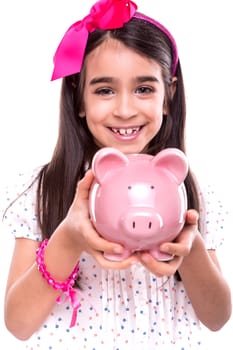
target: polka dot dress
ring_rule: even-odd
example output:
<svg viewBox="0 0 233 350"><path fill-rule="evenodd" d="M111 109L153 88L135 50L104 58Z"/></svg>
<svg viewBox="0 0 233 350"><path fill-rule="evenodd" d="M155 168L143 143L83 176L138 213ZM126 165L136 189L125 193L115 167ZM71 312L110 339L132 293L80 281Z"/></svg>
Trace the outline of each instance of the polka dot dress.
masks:
<svg viewBox="0 0 233 350"><path fill-rule="evenodd" d="M22 342L23 349L34 350L144 350L150 349L169 350L196 350L201 349L207 350L201 337L201 326L195 314L182 282L177 281L175 277L156 278L141 265L137 264L125 270L102 270L91 256L85 253L80 261L81 290L78 295L81 303L75 326L69 329L72 312L72 308L68 302L56 304L51 314L34 335L27 341ZM35 199L37 182L36 182L12 204L6 214L4 222L9 231L16 237L23 237L36 240L41 240L41 235L37 223L37 217L35 213ZM220 202L216 201L215 194L211 188L207 187L200 195L205 204L201 211L201 215L206 214L206 219L202 226L202 234L208 249L216 249L223 241L223 230L225 213ZM11 189L6 195L8 204L27 187L36 173L31 176L21 174L18 189Z"/></svg>

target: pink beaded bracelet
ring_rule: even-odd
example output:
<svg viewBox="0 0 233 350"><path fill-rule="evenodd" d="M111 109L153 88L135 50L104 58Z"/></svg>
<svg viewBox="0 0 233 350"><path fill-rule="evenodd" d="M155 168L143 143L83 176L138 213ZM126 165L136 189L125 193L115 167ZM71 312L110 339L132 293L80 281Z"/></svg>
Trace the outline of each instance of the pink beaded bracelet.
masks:
<svg viewBox="0 0 233 350"><path fill-rule="evenodd" d="M77 312L81 305L77 298L78 291L73 288L74 283L77 278L79 269L79 262L75 267L71 274L65 282L58 282L54 280L54 279L47 270L44 261L44 252L49 240L45 239L46 240L42 241L36 252L37 257L36 260L38 267L38 269L41 273L43 277L47 282L50 285L56 290L61 290L65 296L64 302L60 295L56 300L57 303L60 304L69 300L73 308L73 312L70 327L73 327L75 324L77 316Z"/></svg>

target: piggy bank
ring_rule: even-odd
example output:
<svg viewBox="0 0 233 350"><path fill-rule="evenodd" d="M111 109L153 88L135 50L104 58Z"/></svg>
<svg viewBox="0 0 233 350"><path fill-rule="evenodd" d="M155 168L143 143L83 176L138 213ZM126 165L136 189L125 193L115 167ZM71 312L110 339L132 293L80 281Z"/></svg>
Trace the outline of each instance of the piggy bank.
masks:
<svg viewBox="0 0 233 350"><path fill-rule="evenodd" d="M104 238L110 241L119 243L124 246L124 252L120 254L104 254L107 259L118 261L125 259L137 251L149 251L152 256L158 260L163 261L170 260L172 256L160 251L160 243L173 241L182 229L185 221L185 215L187 208L187 197L184 180L188 172L188 163L187 158L183 152L175 148L168 148L161 151L155 156L144 154L134 154L126 155L114 148L107 147L99 150L94 156L92 163L92 169L95 177L89 194L89 209L92 222L97 232Z"/></svg>

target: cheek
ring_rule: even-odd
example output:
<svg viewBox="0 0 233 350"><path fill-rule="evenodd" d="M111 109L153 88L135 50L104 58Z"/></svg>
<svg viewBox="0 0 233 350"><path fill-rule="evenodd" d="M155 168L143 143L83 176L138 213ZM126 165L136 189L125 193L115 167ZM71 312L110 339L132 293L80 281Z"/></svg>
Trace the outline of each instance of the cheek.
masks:
<svg viewBox="0 0 233 350"><path fill-rule="evenodd" d="M149 119L150 117L151 132L155 134L160 130L163 120L164 116L164 112L162 106L158 108L158 105L155 109L155 107L151 108L151 109L148 115L150 116Z"/></svg>
<svg viewBox="0 0 233 350"><path fill-rule="evenodd" d="M163 120L163 116L160 117L162 118L158 118L154 119L152 128L153 129L152 132L155 136L159 131L162 125Z"/></svg>
<svg viewBox="0 0 233 350"><path fill-rule="evenodd" d="M96 136L97 136L99 128L101 128L104 124L105 120L104 115L105 115L102 111L98 110L95 108L89 108L86 112L86 121L88 128L93 135Z"/></svg>
<svg viewBox="0 0 233 350"><path fill-rule="evenodd" d="M156 103L158 104L155 103L148 108L147 112L148 116L150 116L151 121L155 123L156 124L161 124L163 119L164 111L163 104L159 103L160 104Z"/></svg>
<svg viewBox="0 0 233 350"><path fill-rule="evenodd" d="M95 127L101 124L103 124L104 120L104 113L99 112L99 110L93 109L92 111L88 110L87 112L86 110L86 120L88 127Z"/></svg>
<svg viewBox="0 0 233 350"><path fill-rule="evenodd" d="M90 99L88 102L87 100L85 104L86 108L85 110L86 114L86 118L89 119L90 123L99 123L103 121L106 116L110 111L110 104L102 101L96 101L96 99Z"/></svg>

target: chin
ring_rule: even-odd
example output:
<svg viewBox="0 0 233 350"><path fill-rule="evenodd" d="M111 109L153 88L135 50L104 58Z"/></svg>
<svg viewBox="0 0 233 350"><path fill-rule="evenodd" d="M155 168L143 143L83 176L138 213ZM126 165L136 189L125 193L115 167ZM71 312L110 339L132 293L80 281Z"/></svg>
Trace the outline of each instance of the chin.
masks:
<svg viewBox="0 0 233 350"><path fill-rule="evenodd" d="M132 154L143 153L144 149L140 148L140 147L124 146L123 147L119 146L113 146L116 148L122 152L122 153L127 154Z"/></svg>

